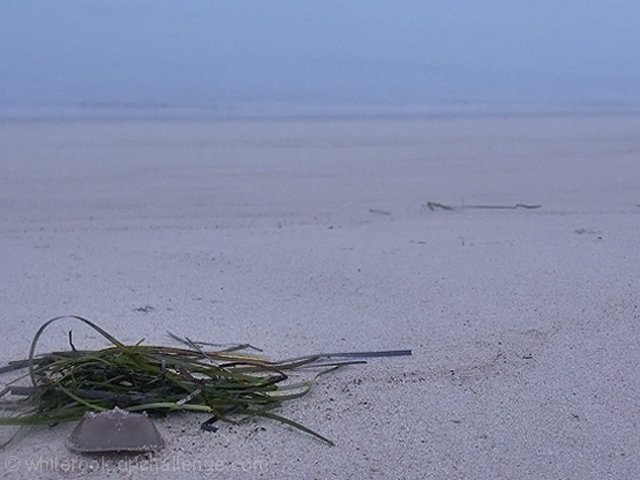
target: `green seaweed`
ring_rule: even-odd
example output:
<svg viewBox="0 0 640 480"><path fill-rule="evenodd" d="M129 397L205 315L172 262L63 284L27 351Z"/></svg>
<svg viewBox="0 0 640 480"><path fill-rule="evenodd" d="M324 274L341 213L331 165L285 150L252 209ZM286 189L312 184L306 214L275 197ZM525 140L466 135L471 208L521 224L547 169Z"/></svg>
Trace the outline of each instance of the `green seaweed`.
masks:
<svg viewBox="0 0 640 480"><path fill-rule="evenodd" d="M8 384L0 395L10 394L21 398L3 402L2 408L12 414L0 418L0 426L50 424L81 419L86 411L101 411L117 407L130 411L144 411L151 415L164 415L174 412L194 412L210 414L212 421L239 422L258 417L275 420L309 434L332 446L331 440L295 421L273 412L285 402L300 398L308 393L317 377L347 365L365 363L364 358L380 356L410 355L411 351L355 352L310 355L281 361L271 361L260 355L243 351L256 348L246 345L218 350L204 350L209 344L169 334L184 346L178 347L137 344L126 345L93 322L83 317L72 315L53 318L43 324L32 339L28 359L9 363L0 369L0 373L23 369L29 371ZM36 355L38 342L48 326L64 318L72 318L90 326L112 345L101 350L76 350L69 333L70 350ZM291 372L310 368L317 369L311 379L291 381ZM17 385L29 378L31 385Z"/></svg>

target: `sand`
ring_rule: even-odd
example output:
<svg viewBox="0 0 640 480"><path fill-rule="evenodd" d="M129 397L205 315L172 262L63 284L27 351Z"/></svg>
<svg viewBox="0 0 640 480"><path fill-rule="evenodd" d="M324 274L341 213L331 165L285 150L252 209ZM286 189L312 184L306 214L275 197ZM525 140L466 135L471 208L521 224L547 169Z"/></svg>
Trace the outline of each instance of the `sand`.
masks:
<svg viewBox="0 0 640 480"><path fill-rule="evenodd" d="M77 314L90 318L126 342L168 343L167 329L203 340L259 344L273 359L323 351L411 348L412 358L376 359L322 378L310 395L285 407L282 412L335 440L336 448L272 421L222 427L217 433L200 431L198 419L182 415L157 422L168 445L155 457L81 456L68 451L63 441L74 425L36 428L0 452L0 479L114 478L419 479L632 478L640 469L640 377L638 268L640 256L640 117L630 115L244 120L4 120L0 125L0 248L3 268L0 326L2 362L25 357L32 336L43 321L60 314ZM105 346L95 334L72 321L51 328L40 349L65 348L67 330L73 327L75 343L88 348ZM486 209L472 206L512 206L516 204L541 205L536 209ZM453 206L454 210L428 209L428 201Z"/></svg>

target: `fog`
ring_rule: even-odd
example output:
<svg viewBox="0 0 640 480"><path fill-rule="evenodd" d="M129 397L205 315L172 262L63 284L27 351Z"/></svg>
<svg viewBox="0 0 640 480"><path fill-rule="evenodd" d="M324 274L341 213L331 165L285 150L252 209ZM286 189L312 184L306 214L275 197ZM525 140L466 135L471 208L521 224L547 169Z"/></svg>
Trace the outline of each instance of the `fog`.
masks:
<svg viewBox="0 0 640 480"><path fill-rule="evenodd" d="M191 108L215 113L414 112L473 110L640 110L640 2L629 0L499 0L385 1L380 0L204 1L115 0L103 1L0 1L0 109L43 107Z"/></svg>

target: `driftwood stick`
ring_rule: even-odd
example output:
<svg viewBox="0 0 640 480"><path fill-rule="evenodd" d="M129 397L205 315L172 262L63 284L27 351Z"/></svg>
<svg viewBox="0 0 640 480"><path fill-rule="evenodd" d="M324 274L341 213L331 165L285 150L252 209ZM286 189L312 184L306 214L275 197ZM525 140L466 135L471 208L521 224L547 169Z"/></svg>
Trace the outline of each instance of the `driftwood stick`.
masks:
<svg viewBox="0 0 640 480"><path fill-rule="evenodd" d="M513 205L494 205L488 204L468 205L464 205L457 207L436 202L428 201L425 206L431 211L440 210L452 211L458 209L464 210L467 209L498 209L502 210L507 209L537 209L542 207L538 204L529 204L517 203Z"/></svg>

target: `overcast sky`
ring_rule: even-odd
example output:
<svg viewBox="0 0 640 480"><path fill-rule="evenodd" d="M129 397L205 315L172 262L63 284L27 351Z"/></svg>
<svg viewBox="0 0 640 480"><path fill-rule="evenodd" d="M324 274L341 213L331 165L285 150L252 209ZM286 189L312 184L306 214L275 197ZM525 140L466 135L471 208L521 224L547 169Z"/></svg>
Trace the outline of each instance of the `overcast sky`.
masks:
<svg viewBox="0 0 640 480"><path fill-rule="evenodd" d="M447 0L436 1L328 0L255 1L69 0L0 0L0 108L110 105L192 107L229 112L256 109L352 109L425 110L479 105L485 109L552 108L640 108L640 1L634 0Z"/></svg>

